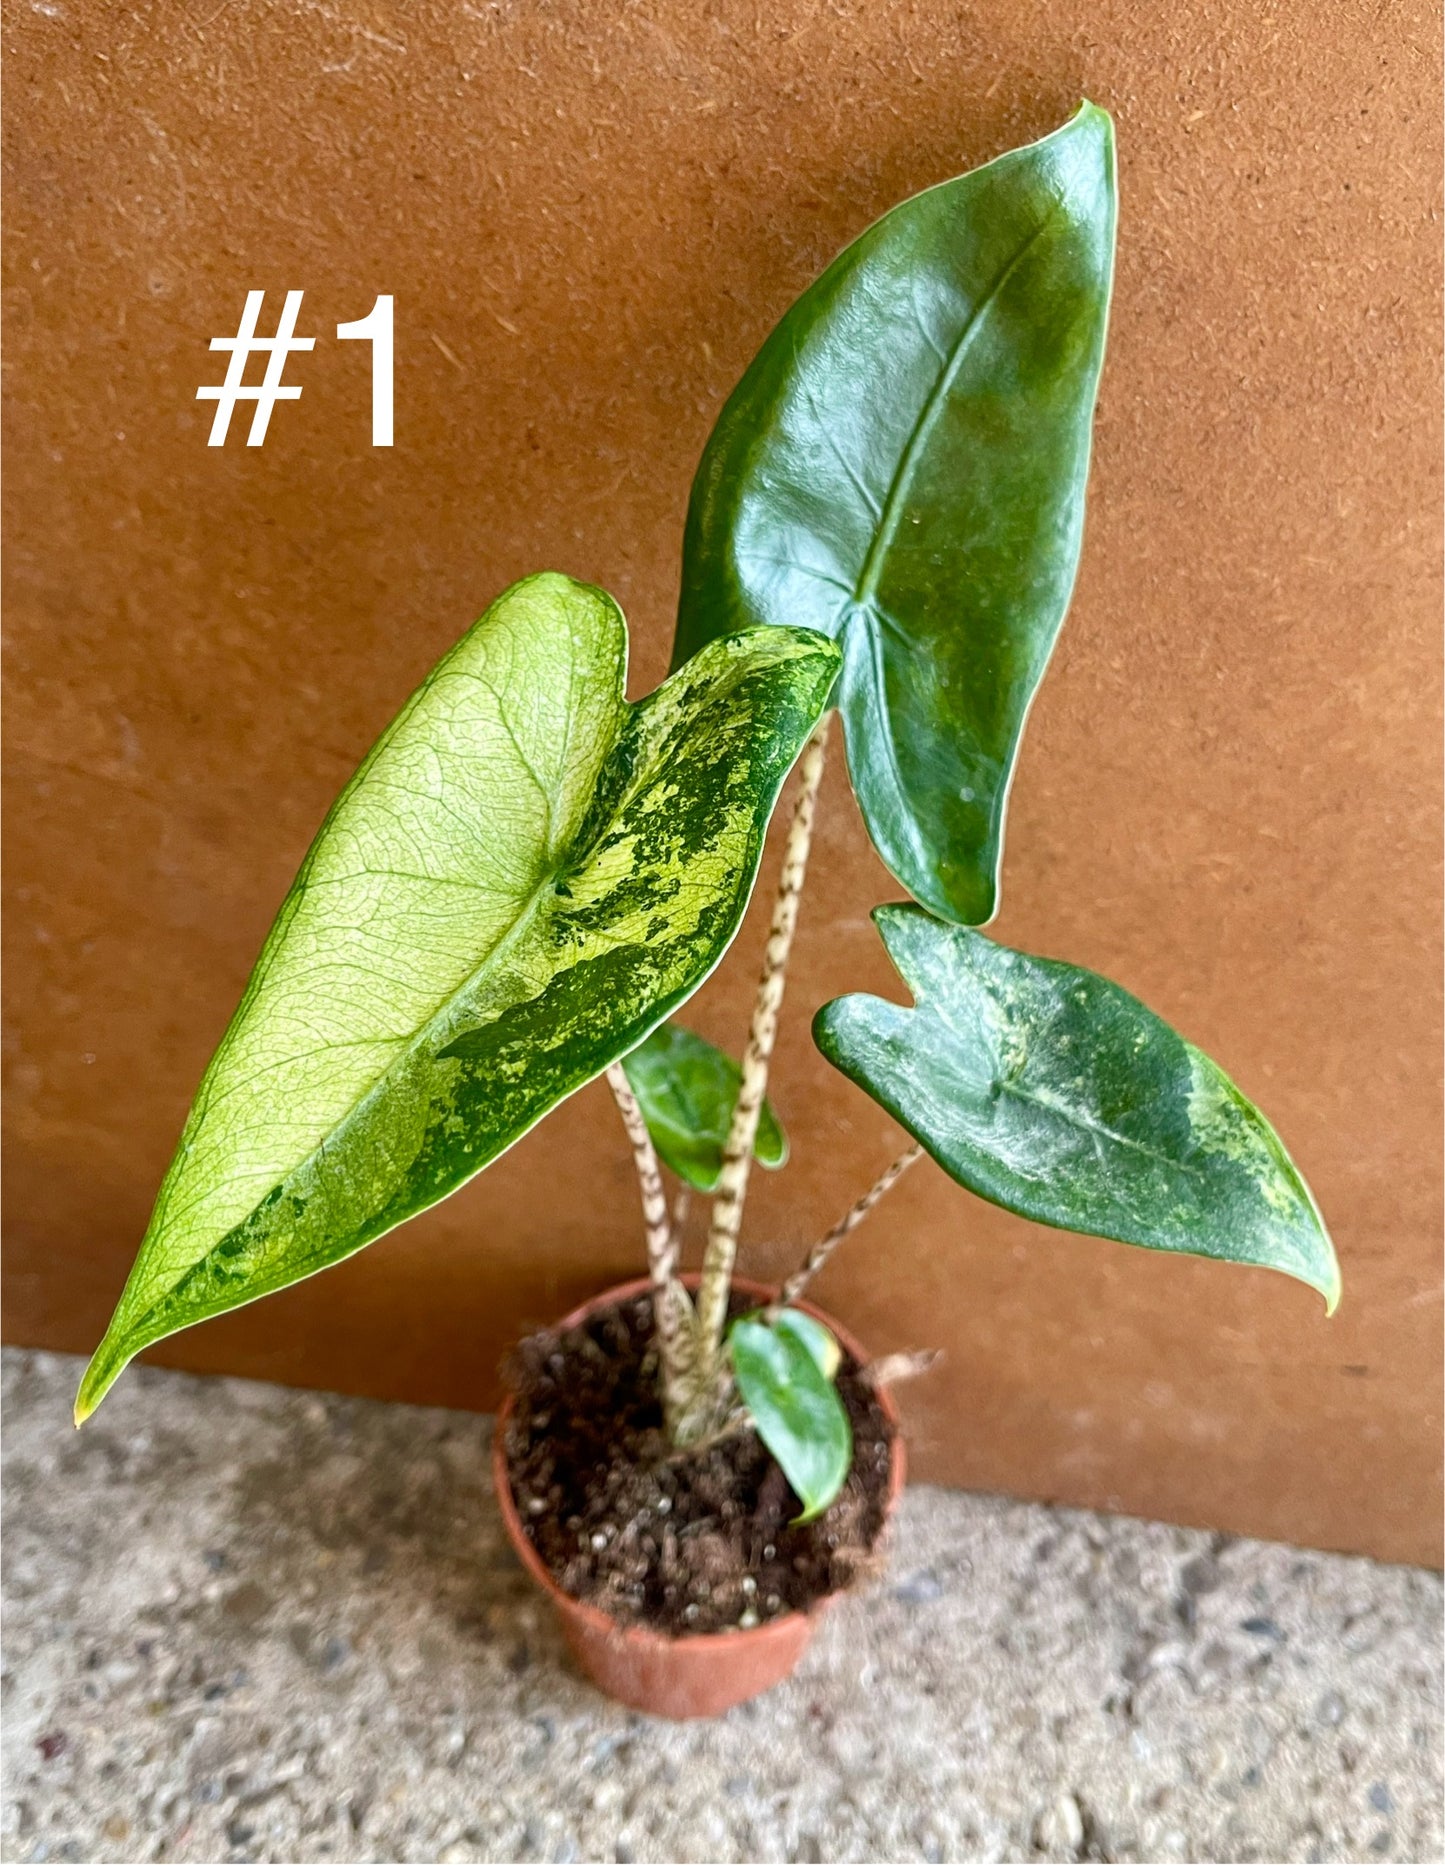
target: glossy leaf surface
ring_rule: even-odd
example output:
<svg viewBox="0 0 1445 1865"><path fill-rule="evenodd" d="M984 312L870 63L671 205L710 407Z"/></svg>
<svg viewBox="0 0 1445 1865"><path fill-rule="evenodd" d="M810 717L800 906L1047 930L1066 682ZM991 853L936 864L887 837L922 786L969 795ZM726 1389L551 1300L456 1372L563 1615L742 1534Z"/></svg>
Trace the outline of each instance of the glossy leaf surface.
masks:
<svg viewBox="0 0 1445 1865"><path fill-rule="evenodd" d="M824 1005L814 1021L815 1040L825 1056L897 1118L951 1176L989 1201L1042 1223L1147 1247L1272 1268L1307 1283L1334 1309L1341 1285L1334 1250L1310 1191L1269 1123L1213 1062L1123 989L1089 970L1009 950L968 929L944 925L914 906L889 906L874 912L890 956L917 1002L912 1009L861 994Z"/></svg>
<svg viewBox="0 0 1445 1865"><path fill-rule="evenodd" d="M660 1158L677 1175L694 1188L710 1193L716 1186L721 1172L724 1147L741 1083L741 1065L701 1037L671 1022L661 1025L622 1063ZM761 1165L779 1168L787 1159L787 1141L770 1102L765 1102L760 1115L754 1151Z"/></svg>
<svg viewBox="0 0 1445 1865"><path fill-rule="evenodd" d="M845 652L837 702L845 720L849 769L872 840L889 869L916 898L946 919L980 925L995 912L1008 784L1028 706L1048 661L1072 588L1080 546L1091 427L1111 286L1115 215L1114 149L1109 116L1088 104L1057 133L901 203L851 245L782 319L726 405L698 468L688 515L674 666L716 638L751 622L809 626L837 638Z"/></svg>
<svg viewBox="0 0 1445 1865"><path fill-rule="evenodd" d="M838 660L833 644L802 631L759 630L723 641L639 704L625 701L626 623L608 595L558 575L542 575L508 590L434 670L362 764L325 821L274 924L236 1015L205 1075L119 1308L83 1382L76 1413L88 1414L128 1359L152 1341L325 1268L447 1195L522 1136L551 1107L628 1051L705 979L729 944L746 905L775 795L825 702Z"/></svg>
<svg viewBox="0 0 1445 1865"><path fill-rule="evenodd" d="M810 1324L806 1330L745 1317L734 1323L729 1334L732 1363L738 1389L765 1445L777 1461L803 1506L799 1522L812 1520L832 1503L845 1482L852 1457L852 1434L848 1416L831 1378L820 1362L817 1333L830 1337L820 1324L793 1311L784 1311L792 1319Z"/></svg>
<svg viewBox="0 0 1445 1865"><path fill-rule="evenodd" d="M841 1347L829 1329L815 1317L797 1308L784 1307L774 1316L772 1325L777 1329L790 1334L799 1341L810 1354L824 1377L831 1381L835 1379L841 1362Z"/></svg>

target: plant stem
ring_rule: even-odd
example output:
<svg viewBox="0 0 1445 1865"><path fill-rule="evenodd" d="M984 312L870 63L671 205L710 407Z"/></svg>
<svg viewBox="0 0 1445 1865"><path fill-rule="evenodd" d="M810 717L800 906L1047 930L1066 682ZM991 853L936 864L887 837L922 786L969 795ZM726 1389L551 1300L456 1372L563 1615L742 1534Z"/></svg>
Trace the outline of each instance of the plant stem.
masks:
<svg viewBox="0 0 1445 1865"><path fill-rule="evenodd" d="M862 1195L849 1210L812 1249L802 1267L782 1285L774 1306L781 1307L793 1302L824 1265L838 1245L857 1227L924 1152L916 1141L892 1162L869 1190Z"/></svg>
<svg viewBox="0 0 1445 1865"><path fill-rule="evenodd" d="M698 1299L698 1334L702 1371L711 1379L718 1366L731 1280L758 1123L766 1089L770 1061L810 849L819 788L823 774L831 713L826 712L807 742L800 761L799 782L742 1069L741 1084L724 1153L722 1169L714 1201Z"/></svg>
<svg viewBox="0 0 1445 1865"><path fill-rule="evenodd" d="M650 1278L653 1284L654 1322L658 1342L664 1415L671 1421L685 1409L695 1357L691 1312L685 1291L676 1278L678 1245L669 1216L659 1162L641 1110L621 1063L609 1066L606 1075L631 1145L641 1194Z"/></svg>
<svg viewBox="0 0 1445 1865"><path fill-rule="evenodd" d="M614 1063L606 1070L606 1079L618 1106L633 1154L642 1201L650 1276L656 1288L665 1287L675 1272L677 1256L659 1162L641 1110L622 1064Z"/></svg>

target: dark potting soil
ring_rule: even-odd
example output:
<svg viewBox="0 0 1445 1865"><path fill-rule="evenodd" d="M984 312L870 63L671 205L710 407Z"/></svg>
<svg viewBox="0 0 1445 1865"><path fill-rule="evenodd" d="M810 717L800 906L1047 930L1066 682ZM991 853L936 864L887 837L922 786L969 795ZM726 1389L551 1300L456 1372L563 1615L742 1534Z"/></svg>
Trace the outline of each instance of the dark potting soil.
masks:
<svg viewBox="0 0 1445 1865"><path fill-rule="evenodd" d="M800 1609L876 1571L888 1487L892 1433L875 1393L846 1354L836 1384L852 1424L855 1455L844 1490L819 1519L794 1526L801 1506L773 1458L752 1431L734 1433L697 1452L672 1453L664 1436L653 1346L651 1297L643 1295L596 1312L583 1326L538 1332L518 1344L505 1371L516 1401L505 1441L511 1486L525 1532L562 1589L625 1623L644 1623L674 1633L719 1632ZM752 1305L735 1296L734 1314Z"/></svg>

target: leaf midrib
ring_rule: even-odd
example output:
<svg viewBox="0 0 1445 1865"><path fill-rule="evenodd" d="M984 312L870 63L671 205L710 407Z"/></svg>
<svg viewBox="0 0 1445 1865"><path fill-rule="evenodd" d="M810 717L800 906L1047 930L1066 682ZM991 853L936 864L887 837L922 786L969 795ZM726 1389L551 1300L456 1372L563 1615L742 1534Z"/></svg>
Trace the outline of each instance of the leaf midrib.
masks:
<svg viewBox="0 0 1445 1865"><path fill-rule="evenodd" d="M1122 1134L1078 1108L1063 1107L1031 1090L1003 1078L995 1078L991 1084L997 1092L1041 1108L1069 1126L1081 1128L1119 1146L1139 1153L1172 1171L1187 1173L1197 1177L1205 1176L1201 1167Z"/></svg>
<svg viewBox="0 0 1445 1865"><path fill-rule="evenodd" d="M230 1238L252 1220L270 1195L324 1156L384 1090L396 1073L424 1051L435 1030L452 1014L458 1004L495 965L514 950L537 917L538 911L560 872L560 862L545 875L521 909L508 931L410 1039L400 1038L407 1046L392 1058L313 1147L275 1181L249 1211L188 1264L174 1282L149 1302L144 1312L125 1332L134 1332L183 1286Z"/></svg>
<svg viewBox="0 0 1445 1865"><path fill-rule="evenodd" d="M856 605L868 607L874 602L883 567L883 560L895 540L907 492L919 458L930 437L935 422L950 393L979 327L1018 266L1052 223L1059 207L1056 200L1048 213L997 274L969 316L954 343L909 435L891 480L853 593Z"/></svg>
<svg viewBox="0 0 1445 1865"><path fill-rule="evenodd" d="M341 1119L334 1123L311 1150L288 1169L236 1224L216 1238L160 1295L151 1300L135 1326L141 1326L233 1235L251 1220L267 1197L325 1154L363 1114L397 1072L426 1049L428 1040L468 993L523 941L563 871L584 864L643 784L650 766L645 760L632 770L603 820L592 826L585 812L576 835L566 847L550 854L548 866L506 933L408 1041L404 1050L391 1058ZM594 796L602 789L602 776L626 736L628 726L647 708L647 699L632 704L620 696L612 740L598 767ZM696 719L685 721L682 743L699 727ZM595 831L583 844L580 832L591 825Z"/></svg>
<svg viewBox="0 0 1445 1865"><path fill-rule="evenodd" d="M284 1172L246 1214L214 1240L201 1254L188 1263L176 1280L150 1301L135 1325L142 1326L230 1237L250 1222L267 1196L319 1160L358 1119L397 1073L427 1048L435 1033L482 980L517 948L538 917L539 911L576 849L576 840L564 850L548 850L548 863L507 930L453 991L443 999L411 1038L397 1038L406 1046L392 1057L316 1144ZM599 773L616 751L625 729L629 707L624 698L619 705L612 742L599 766Z"/></svg>

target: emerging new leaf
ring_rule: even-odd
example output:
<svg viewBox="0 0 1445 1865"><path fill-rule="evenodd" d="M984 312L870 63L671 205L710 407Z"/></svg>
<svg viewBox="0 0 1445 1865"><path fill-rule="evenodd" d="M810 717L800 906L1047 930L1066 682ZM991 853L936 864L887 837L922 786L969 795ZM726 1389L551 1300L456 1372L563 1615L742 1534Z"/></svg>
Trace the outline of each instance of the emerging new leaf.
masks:
<svg viewBox="0 0 1445 1865"><path fill-rule="evenodd" d="M900 204L852 244L782 318L726 405L700 463L689 506L674 666L707 642L751 622L808 625L837 638L845 651L839 694L850 772L873 844L898 881L939 916L982 924L995 913L1006 800L1020 735L1067 606L1079 556L1092 419L1111 288L1116 203L1113 137L1109 116L1088 104L1058 132Z"/></svg>
<svg viewBox="0 0 1445 1865"><path fill-rule="evenodd" d="M606 593L549 573L523 581L503 595L429 676L365 760L327 817L274 924L239 1008L206 1073L117 1312L82 1382L76 1417L89 1414L127 1361L149 1343L330 1266L451 1192L510 1146L559 1101L629 1051L708 976L732 939L748 899L775 795L824 705L838 665L834 644L806 631L757 630L723 640L639 704L625 701L626 626Z"/></svg>
<svg viewBox="0 0 1445 1865"><path fill-rule="evenodd" d="M662 1163L693 1187L707 1193L715 1189L721 1173L723 1153L741 1082L740 1064L697 1035L673 1023L665 1023L622 1063ZM764 1101L754 1148L758 1162L773 1169L781 1166L787 1159L787 1141L770 1103Z"/></svg>
<svg viewBox="0 0 1445 1865"><path fill-rule="evenodd" d="M840 1351L825 1327L797 1311L783 1310L776 1326L750 1316L735 1321L728 1336L737 1387L765 1445L775 1458L803 1506L798 1522L811 1521L829 1506L844 1485L852 1457L852 1434L848 1416L833 1382Z"/></svg>
<svg viewBox="0 0 1445 1865"><path fill-rule="evenodd" d="M823 1054L891 1113L953 1178L993 1203L1045 1224L1152 1248L1266 1267L1293 1276L1320 1292L1332 1312L1341 1288L1334 1250L1310 1191L1271 1126L1214 1063L1123 989L1090 970L1009 950L966 928L945 926L914 906L887 906L874 912L890 956L917 1002L913 1010L864 994L835 999L816 1014L813 1035Z"/></svg>

